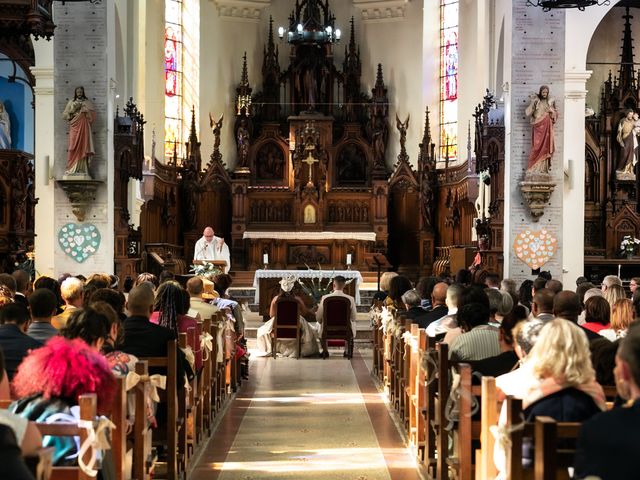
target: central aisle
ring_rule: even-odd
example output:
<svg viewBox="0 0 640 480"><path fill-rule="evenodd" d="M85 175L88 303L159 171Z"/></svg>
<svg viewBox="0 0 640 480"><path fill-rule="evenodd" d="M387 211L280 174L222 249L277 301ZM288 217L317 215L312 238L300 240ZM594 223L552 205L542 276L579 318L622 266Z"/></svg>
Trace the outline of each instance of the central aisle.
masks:
<svg viewBox="0 0 640 480"><path fill-rule="evenodd" d="M351 362L341 357L332 357L326 360L317 359L258 358L251 362L251 380L245 383L206 448L190 478L227 480L290 479L381 480L420 479L413 458L404 446L381 395L376 390L363 359L357 352Z"/></svg>

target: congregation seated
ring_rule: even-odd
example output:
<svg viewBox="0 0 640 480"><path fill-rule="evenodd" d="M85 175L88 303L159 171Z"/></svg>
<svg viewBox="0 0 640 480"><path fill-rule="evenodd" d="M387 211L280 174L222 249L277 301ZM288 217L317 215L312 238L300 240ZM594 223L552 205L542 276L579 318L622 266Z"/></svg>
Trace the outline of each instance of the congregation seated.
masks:
<svg viewBox="0 0 640 480"><path fill-rule="evenodd" d="M16 303L12 303L0 307L0 348L4 353L5 365L9 380L13 379L18 366L31 350L41 347L42 343L30 336L26 334L30 321L30 316L28 311L23 305Z"/></svg>
<svg viewBox="0 0 640 480"><path fill-rule="evenodd" d="M425 318L428 314L430 312L421 306L421 298L417 290L413 289L407 291L402 295L401 299L407 309L406 314L406 318L410 320L413 323L419 324L424 321Z"/></svg>
<svg viewBox="0 0 640 480"><path fill-rule="evenodd" d="M427 328L431 323L441 319L447 315L449 311L446 302L448 286L445 282L439 282L434 287L431 296L431 303L432 307L430 311L427 312L427 315L424 315L418 323L421 328Z"/></svg>
<svg viewBox="0 0 640 480"><path fill-rule="evenodd" d="M439 319L429 323L426 329L427 336L434 337L444 334L457 327L458 327L457 319L457 315L459 300L463 290L462 284L454 283L447 288L445 301L447 308L447 314Z"/></svg>
<svg viewBox="0 0 640 480"><path fill-rule="evenodd" d="M554 308L553 312L555 317L565 319L577 325L578 319L582 310L580 304L579 296L574 292L566 290L567 291L562 291L555 295L554 300ZM589 341L600 338L600 335L580 326L582 330L586 335Z"/></svg>
<svg viewBox="0 0 640 480"><path fill-rule="evenodd" d="M14 293L14 301L28 308L28 302L27 297L29 293L30 283L30 276L26 271L21 269L16 269L11 275L14 279L16 283L16 289Z"/></svg>
<svg viewBox="0 0 640 480"><path fill-rule="evenodd" d="M388 297L388 294L391 280L398 275L396 272L384 272L380 278L380 289L374 296L373 300L378 302L382 302L386 306L390 305L394 302Z"/></svg>
<svg viewBox="0 0 640 480"><path fill-rule="evenodd" d="M605 480L633 478L637 477L637 464L635 460L640 456L640 443L636 440L640 425L640 326L635 325L630 328L626 337L621 340L616 359L615 377L618 393L627 403L623 406L600 413L583 423L577 443L575 462L575 477L580 479L591 476Z"/></svg>
<svg viewBox="0 0 640 480"><path fill-rule="evenodd" d="M609 303L612 307L618 300L626 299L626 293L622 285L617 284L613 284L604 291L603 296Z"/></svg>
<svg viewBox="0 0 640 480"><path fill-rule="evenodd" d="M555 295L556 295L562 291L563 291L563 286L562 282L556 279L549 279L545 284L545 289L552 291Z"/></svg>
<svg viewBox="0 0 640 480"><path fill-rule="evenodd" d="M484 290L489 300L490 318L488 323L493 326L498 327L502 321L505 315L506 315L511 311L514 306L514 303L511 295L504 291L492 288L488 288Z"/></svg>
<svg viewBox="0 0 640 480"><path fill-rule="evenodd" d="M609 340L614 341L625 336L629 327L634 319L634 313L633 304L631 300L625 298L615 301L611 306L611 322L609 328L601 329L598 333Z"/></svg>
<svg viewBox="0 0 640 480"><path fill-rule="evenodd" d="M12 383L13 390L19 399L10 406L10 411L30 420L48 423L55 421L78 421L73 408L81 394L96 393L98 413L108 415L111 409L116 385L115 379L104 358L92 347L80 339L71 340L58 336L53 338L44 346L31 352L20 365ZM53 460L56 465L75 465L76 444L72 437L54 437L48 436L43 439L43 446L55 446Z"/></svg>
<svg viewBox="0 0 640 480"><path fill-rule="evenodd" d="M413 288L411 281L405 275L397 275L392 277L389 283L388 298L387 303L395 308L399 310L407 310L401 299L402 295Z"/></svg>
<svg viewBox="0 0 640 480"><path fill-rule="evenodd" d="M528 279L522 282L518 290L518 303L524 306L530 313L532 310L532 303L533 299L532 290L533 281Z"/></svg>
<svg viewBox="0 0 640 480"><path fill-rule="evenodd" d="M197 320L187 314L189 307L189 297L179 284L172 280L167 280L158 287L153 308L153 312L150 317L149 321L174 332L177 339L178 333L188 333L190 330L195 331L197 327ZM197 345L192 346L195 357L195 365L196 371L202 370L202 353L198 340Z"/></svg>
<svg viewBox="0 0 640 480"><path fill-rule="evenodd" d="M519 367L510 372L497 376L496 381L496 385L499 390L499 396L503 399L507 396L512 396L521 400L527 393L531 385L535 380L531 372L532 368L532 363L528 361L530 353L538 339L539 334L545 323L536 319L517 323L513 329L512 334L514 345L514 351L519 360Z"/></svg>
<svg viewBox="0 0 640 480"><path fill-rule="evenodd" d="M31 313L31 323L27 331L27 334L41 343L45 343L51 338L58 334L58 330L51 324L52 318L56 313L58 306L57 298L51 290L45 288L35 289L28 299Z"/></svg>
<svg viewBox="0 0 640 480"><path fill-rule="evenodd" d="M526 320L527 316L527 312L525 306L517 305L512 311L505 316L500 325L499 330L499 340L501 352L500 354L480 360L470 362L474 372L478 372L484 376L498 376L511 371L518 364L518 357L514 350L514 344L513 331L517 324Z"/></svg>
<svg viewBox="0 0 640 480"><path fill-rule="evenodd" d="M532 317L544 322L550 321L554 319L553 308L554 299L555 295L553 291L544 288L536 291L531 304L531 311Z"/></svg>
<svg viewBox="0 0 640 480"><path fill-rule="evenodd" d="M125 311L125 307L126 299L123 293L110 288L106 288L102 289L99 289L93 292L89 300L89 306L97 302L104 302L111 306L121 323L127 318Z"/></svg>
<svg viewBox="0 0 640 480"><path fill-rule="evenodd" d="M51 323L57 330L61 330L65 326L68 319L73 312L83 306L84 300L84 282L75 277L68 277L61 283L60 287L61 297L65 304L64 307L64 311L53 318Z"/></svg>
<svg viewBox="0 0 640 480"><path fill-rule="evenodd" d="M585 320L582 327L595 333L600 333L600 331L610 328L610 320L611 308L605 298L601 296L595 296L590 298L585 302L584 319Z"/></svg>
<svg viewBox="0 0 640 480"><path fill-rule="evenodd" d="M220 274L213 277L214 289L218 296L212 300L212 303L221 309L230 308L233 317L234 329L237 335L241 337L244 336L244 319L241 306L239 302L228 294L228 290L231 286L233 281L231 276L227 274Z"/></svg>
<svg viewBox="0 0 640 480"><path fill-rule="evenodd" d="M190 278L187 282L187 289L190 299L189 310L188 314L192 316L199 314L202 319L211 318L215 313L219 311L218 307L209 303L203 299L204 284L202 279L198 276Z"/></svg>
<svg viewBox="0 0 640 480"><path fill-rule="evenodd" d="M41 276L34 281L33 286L34 291L42 288L50 290L55 295L57 304L57 309L55 315L59 314L63 311L61 307L63 303L61 297L60 288L60 284L57 280L47 276Z"/></svg>
<svg viewBox="0 0 640 480"><path fill-rule="evenodd" d="M486 307L487 311L489 310L489 300L484 287L478 284L473 284L468 287L460 290L457 302L457 312L459 312L460 308L465 305L474 303L481 304ZM456 338L464 332L462 326L458 320L458 313L456 313L456 326L452 326L448 328L442 341L451 346Z"/></svg>
<svg viewBox="0 0 640 480"><path fill-rule="evenodd" d="M258 350L264 355L271 354L273 350L285 357L294 356L298 354L295 339L277 339L276 345L273 345L272 334L277 311L277 303L279 299L285 298L297 302L298 306L299 321L301 329L301 347L300 356L310 356L319 354L318 335L317 327L311 325L305 318L305 314L309 314L314 315L315 313L307 308L303 300L299 296L291 294L297 280L294 276L288 276L281 279L280 283L281 289L280 293L272 299L270 306L270 319L265 324L258 328L257 335L257 342Z"/></svg>
<svg viewBox="0 0 640 480"><path fill-rule="evenodd" d="M501 354L498 329L488 324L490 316L489 310L485 305L477 303L465 304L458 310L457 317L458 322L463 332L458 337L454 339L450 346L449 357L452 361L460 362L464 362L481 360Z"/></svg>

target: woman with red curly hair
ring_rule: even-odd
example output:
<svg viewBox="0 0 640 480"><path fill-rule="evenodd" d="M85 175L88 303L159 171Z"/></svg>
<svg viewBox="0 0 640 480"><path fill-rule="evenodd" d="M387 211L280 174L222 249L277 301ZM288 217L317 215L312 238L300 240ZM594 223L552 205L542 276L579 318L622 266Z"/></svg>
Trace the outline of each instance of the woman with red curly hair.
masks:
<svg viewBox="0 0 640 480"><path fill-rule="evenodd" d="M96 392L98 413L107 415L111 407L116 387L115 378L104 357L97 351L81 339L68 339L61 337L53 337L45 346L31 352L23 361L19 367L12 383L13 391L20 398L10 406L10 410L32 421L45 422L55 414L64 414L72 419L72 407L76 406L80 395ZM55 446L54 463L58 465L75 464L76 443L71 437L45 437L44 446ZM103 322L96 322L97 334L105 338L108 333Z"/></svg>

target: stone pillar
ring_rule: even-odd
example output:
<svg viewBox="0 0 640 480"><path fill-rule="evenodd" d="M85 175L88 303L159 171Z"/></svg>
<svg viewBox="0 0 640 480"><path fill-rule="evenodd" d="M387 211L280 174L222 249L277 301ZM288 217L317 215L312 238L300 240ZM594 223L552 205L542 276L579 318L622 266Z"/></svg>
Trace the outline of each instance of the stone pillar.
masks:
<svg viewBox="0 0 640 480"><path fill-rule="evenodd" d="M564 174L565 172L563 215L563 238L570 242L564 250L563 261L563 284L569 289L573 289L576 279L584 273L584 226L585 172L585 126L584 122L586 91L585 85L591 75L592 71L572 71L565 73L565 102L564 111L561 119L564 125Z"/></svg>
<svg viewBox="0 0 640 480"><path fill-rule="evenodd" d="M112 273L114 268L113 129L115 86L115 15L114 0L105 0L99 4L81 3L55 3L54 10L57 25L53 47L53 57L55 89L52 102L45 118L53 127L53 153L50 158L55 182L52 198L47 202L40 201L37 217L40 222L51 222L53 226L47 225L44 252L36 251L37 256L47 260L46 271L56 276L64 272L88 274L96 272ZM84 218L78 216L78 208L72 206L69 197L68 184L61 182L66 168L69 124L62 116L64 108L78 86L84 87L86 96L94 104L96 117L91 126L95 154L89 162L89 170L94 182L85 186L95 189L87 198L87 209ZM38 122L42 120L42 112L37 110ZM37 228L38 238L44 232ZM37 132L41 126L37 122ZM52 179L49 188L54 184Z"/></svg>
<svg viewBox="0 0 640 480"><path fill-rule="evenodd" d="M561 278L563 266L563 235L564 129L566 112L564 107L565 87L564 68L565 36L565 11L543 12L540 8L527 7L525 2L512 2L510 21L505 21L505 37L511 39L511 67L507 75L508 90L505 117L506 136L505 173L504 275L519 282L536 276L530 267L517 257L514 242L520 233L529 232L535 236L544 229L557 239L555 254L541 269L550 271L554 278ZM531 146L531 124L525 113L531 95L538 92L541 85L548 85L560 113L560 118L555 125L555 152L551 160L551 179L556 185L554 190L544 208L544 213L535 221L521 192L520 185L524 178Z"/></svg>
<svg viewBox="0 0 640 480"><path fill-rule="evenodd" d="M30 69L36 79L36 85L34 89L35 115L35 167L36 171L35 186L35 195L39 200L35 208L35 268L40 275L54 276L54 255L55 245L52 239L56 237L54 222L54 183L51 177L51 167L54 161L54 131L52 119L56 114L54 106L54 46L55 38L49 41L42 38L33 41L35 60L35 66Z"/></svg>

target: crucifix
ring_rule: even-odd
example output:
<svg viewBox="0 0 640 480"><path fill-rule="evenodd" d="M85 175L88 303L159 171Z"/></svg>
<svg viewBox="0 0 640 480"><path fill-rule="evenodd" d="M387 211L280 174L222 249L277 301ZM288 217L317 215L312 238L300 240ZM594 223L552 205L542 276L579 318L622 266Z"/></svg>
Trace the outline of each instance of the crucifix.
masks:
<svg viewBox="0 0 640 480"><path fill-rule="evenodd" d="M307 186L313 186L312 175L312 170L313 164L318 163L319 163L319 160L315 159L312 155L312 151L310 148L308 151L308 156L306 159L302 160L304 163L308 164L309 168L308 182Z"/></svg>

